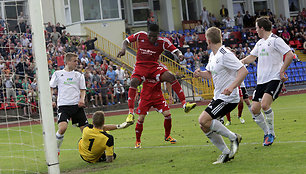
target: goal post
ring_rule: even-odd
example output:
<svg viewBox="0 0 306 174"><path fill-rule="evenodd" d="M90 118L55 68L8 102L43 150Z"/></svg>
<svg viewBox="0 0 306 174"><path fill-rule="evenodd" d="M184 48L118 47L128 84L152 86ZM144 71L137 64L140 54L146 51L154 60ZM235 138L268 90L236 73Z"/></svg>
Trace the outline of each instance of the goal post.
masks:
<svg viewBox="0 0 306 174"><path fill-rule="evenodd" d="M39 96L40 112L42 120L43 134L44 142L44 146L46 161L48 168L48 173L52 174L56 174L60 173L56 142L55 133L54 119L52 105L51 93L49 83L49 77L46 49L44 31L42 11L42 7L41 0L29 0L29 7L30 19L32 28L33 50L33 54L35 59L37 72L36 70L37 77Z"/></svg>

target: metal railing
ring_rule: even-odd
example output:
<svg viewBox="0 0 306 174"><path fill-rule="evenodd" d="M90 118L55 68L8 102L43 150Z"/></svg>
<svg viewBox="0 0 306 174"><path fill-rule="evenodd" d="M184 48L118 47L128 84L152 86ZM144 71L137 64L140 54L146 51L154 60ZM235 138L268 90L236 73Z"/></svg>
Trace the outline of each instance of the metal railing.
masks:
<svg viewBox="0 0 306 174"><path fill-rule="evenodd" d="M97 37L96 46L97 48L101 50L109 56L110 56L125 64L131 68L133 68L133 67L136 62L136 57L132 54L128 52L126 52L125 56L120 57L122 58L117 58L117 55L121 49L121 48L110 41L106 39L100 35L96 33L90 29L86 27L85 27L87 35L91 37L92 38Z"/></svg>

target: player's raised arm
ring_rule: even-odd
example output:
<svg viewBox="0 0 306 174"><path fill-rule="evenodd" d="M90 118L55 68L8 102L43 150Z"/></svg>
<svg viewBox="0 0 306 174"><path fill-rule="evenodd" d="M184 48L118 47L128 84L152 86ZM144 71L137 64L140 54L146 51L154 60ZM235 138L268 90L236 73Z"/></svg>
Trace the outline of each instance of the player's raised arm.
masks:
<svg viewBox="0 0 306 174"><path fill-rule="evenodd" d="M173 53L176 54L178 58L182 58L180 57L184 58L184 57L181 51L177 49L178 50Z"/></svg>
<svg viewBox="0 0 306 174"><path fill-rule="evenodd" d="M126 51L126 49L128 45L128 41L126 40L124 40L122 44L122 48L117 55L118 58L121 58L121 56L124 56Z"/></svg>

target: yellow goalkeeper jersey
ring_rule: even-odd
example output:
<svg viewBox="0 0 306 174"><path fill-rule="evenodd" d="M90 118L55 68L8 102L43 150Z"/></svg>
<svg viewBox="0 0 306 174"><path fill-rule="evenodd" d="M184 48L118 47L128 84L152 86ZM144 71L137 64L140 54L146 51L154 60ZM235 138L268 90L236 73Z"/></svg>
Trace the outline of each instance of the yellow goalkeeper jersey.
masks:
<svg viewBox="0 0 306 174"><path fill-rule="evenodd" d="M111 156L113 155L114 145L114 141L113 136L100 129L98 129L94 127L90 124L90 125L86 126L83 130L82 138L80 140L78 144L79 150L79 152L81 156L85 161L93 163L98 162L103 153L105 152L106 156Z"/></svg>

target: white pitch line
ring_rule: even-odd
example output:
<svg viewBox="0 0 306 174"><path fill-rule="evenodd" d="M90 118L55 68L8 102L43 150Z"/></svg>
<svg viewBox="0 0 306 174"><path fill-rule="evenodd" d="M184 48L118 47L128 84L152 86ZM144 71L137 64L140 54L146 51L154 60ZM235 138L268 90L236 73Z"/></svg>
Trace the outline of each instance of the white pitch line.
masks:
<svg viewBox="0 0 306 174"><path fill-rule="evenodd" d="M175 145L159 146L151 146L143 147L141 148L148 149L152 149L169 148L184 148L201 147L212 147L215 145L210 144L207 144L203 145L185 145L179 146ZM306 141L279 141L274 143L286 144L295 143L306 143ZM252 143L240 143L240 145L262 145L262 143L254 142L250 142ZM115 147L115 149L134 149L134 147L130 146L132 147ZM32 149L30 150L21 150L24 151L45 151L42 149ZM76 151L79 149L61 149L61 151ZM17 152L19 151L15 151L13 152Z"/></svg>
<svg viewBox="0 0 306 174"><path fill-rule="evenodd" d="M168 148L180 148L197 147L206 147L215 146L211 144L206 144L204 145L187 145L179 146L175 145L163 146L153 146L143 147L141 148L151 149ZM293 143L306 143L306 141L275 141L274 143L286 144ZM240 143L240 145L254 145L259 144L257 145L262 145L262 143L254 142L250 142L252 143ZM134 147L116 147L115 145L115 149L134 149ZM79 150L77 149L61 149L62 152L62 150L65 151L70 151Z"/></svg>

